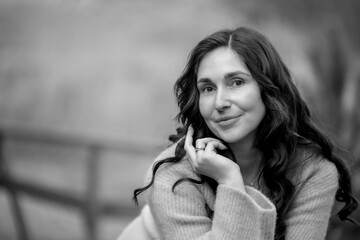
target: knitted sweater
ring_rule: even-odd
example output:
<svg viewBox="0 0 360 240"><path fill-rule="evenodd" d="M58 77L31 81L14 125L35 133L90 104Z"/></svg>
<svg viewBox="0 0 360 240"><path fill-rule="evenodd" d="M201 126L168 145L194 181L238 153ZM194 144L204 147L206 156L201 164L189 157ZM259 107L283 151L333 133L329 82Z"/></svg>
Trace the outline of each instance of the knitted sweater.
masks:
<svg viewBox="0 0 360 240"><path fill-rule="evenodd" d="M276 209L274 205L264 193L254 188L246 186L246 194L234 188L222 184L218 185L215 195L208 184L196 184L189 182L182 182L172 191L173 184L178 180L185 177L200 179L194 171L188 159L184 157L178 164L163 164L157 171L154 183L147 193L147 202L151 211L142 211L148 214L141 214L146 228L154 236L154 230L161 240L242 240L269 240L274 239L276 216ZM297 174L291 174L293 183L296 188L296 197L286 218L285 223L287 227L286 239L294 240L299 239L324 240L326 234L329 220L338 185L337 168L330 162L320 158L305 156L307 153L299 153L299 159L307 159L307 163L293 168ZM175 144L160 154L155 161L174 156Z"/></svg>

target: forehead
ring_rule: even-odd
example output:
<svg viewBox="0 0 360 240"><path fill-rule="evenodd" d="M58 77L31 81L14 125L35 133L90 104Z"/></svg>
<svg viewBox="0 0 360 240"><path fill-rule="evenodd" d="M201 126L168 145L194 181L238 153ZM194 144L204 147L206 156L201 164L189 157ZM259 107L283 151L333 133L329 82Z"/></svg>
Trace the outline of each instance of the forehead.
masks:
<svg viewBox="0 0 360 240"><path fill-rule="evenodd" d="M220 47L206 54L200 62L198 70L197 79L204 78L210 78L223 77L227 73L232 72L239 71L250 74L250 72L242 59L233 49L226 47Z"/></svg>

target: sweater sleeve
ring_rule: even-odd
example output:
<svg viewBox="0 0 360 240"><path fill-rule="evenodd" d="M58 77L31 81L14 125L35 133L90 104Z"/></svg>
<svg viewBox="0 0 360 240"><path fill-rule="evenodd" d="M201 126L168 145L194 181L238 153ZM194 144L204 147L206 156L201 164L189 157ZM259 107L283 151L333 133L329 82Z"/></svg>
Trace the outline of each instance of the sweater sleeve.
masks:
<svg viewBox="0 0 360 240"><path fill-rule="evenodd" d="M276 219L276 211L275 207L263 194L252 188L247 187L247 193L244 193L237 189L224 185L219 185L217 191L214 208L213 219L209 217L205 206L206 201L202 192L198 185L188 182L183 182L176 187L174 193L171 189L174 182L163 176L161 176L166 174L159 174L149 192L148 197L148 203L160 233L161 239L172 240L229 240L254 239L262 240L273 239Z"/></svg>
<svg viewBox="0 0 360 240"><path fill-rule="evenodd" d="M327 232L328 224L331 212L335 199L335 195L338 188L338 175L337 170L334 164L325 160L319 160L318 162L308 165L304 171L303 178L297 190L297 194L292 207L288 214L286 222L287 228L286 235L286 239L295 240L309 239L314 240L324 240Z"/></svg>

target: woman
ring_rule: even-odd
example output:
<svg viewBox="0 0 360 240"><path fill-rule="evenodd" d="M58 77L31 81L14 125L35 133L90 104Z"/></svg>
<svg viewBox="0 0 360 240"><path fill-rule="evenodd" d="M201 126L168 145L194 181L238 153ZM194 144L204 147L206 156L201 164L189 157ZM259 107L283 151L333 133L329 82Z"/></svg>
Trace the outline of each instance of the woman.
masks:
<svg viewBox="0 0 360 240"><path fill-rule="evenodd" d="M352 195L349 173L342 159L335 155L333 146L325 134L318 129L311 118L309 110L292 81L289 71L273 47L265 37L256 31L246 28L239 29L218 31L200 41L190 54L187 66L175 85L175 92L180 110L178 119L182 126L169 138L174 144L167 149L156 159L148 185L134 191L134 198L147 189L147 204L139 218L130 225L119 239L131 239L134 233L139 234L135 239L141 239L139 229L143 228L144 238L163 239L215 239L219 240L244 239L325 239L328 223L335 200L343 202L344 206L338 213L339 219L344 220L357 208L357 201Z"/></svg>

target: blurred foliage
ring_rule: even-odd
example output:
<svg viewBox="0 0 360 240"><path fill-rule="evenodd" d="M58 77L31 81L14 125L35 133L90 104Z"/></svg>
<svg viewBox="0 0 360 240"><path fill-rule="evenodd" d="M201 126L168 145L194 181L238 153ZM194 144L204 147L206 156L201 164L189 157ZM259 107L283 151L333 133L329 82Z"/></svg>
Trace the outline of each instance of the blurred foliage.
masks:
<svg viewBox="0 0 360 240"><path fill-rule="evenodd" d="M263 0L252 0L253 4L247 9L249 16L255 21L260 21L266 19L280 18L284 21L294 24L297 28L302 27L306 28L310 31L316 29L318 30L325 26L328 27L342 28L347 36L358 48L360 45L360 32L358 28L360 17L358 13L360 12L360 2L356 0L304 0L300 1L296 0L273 0L269 1ZM240 9L243 7L243 1L229 0Z"/></svg>

